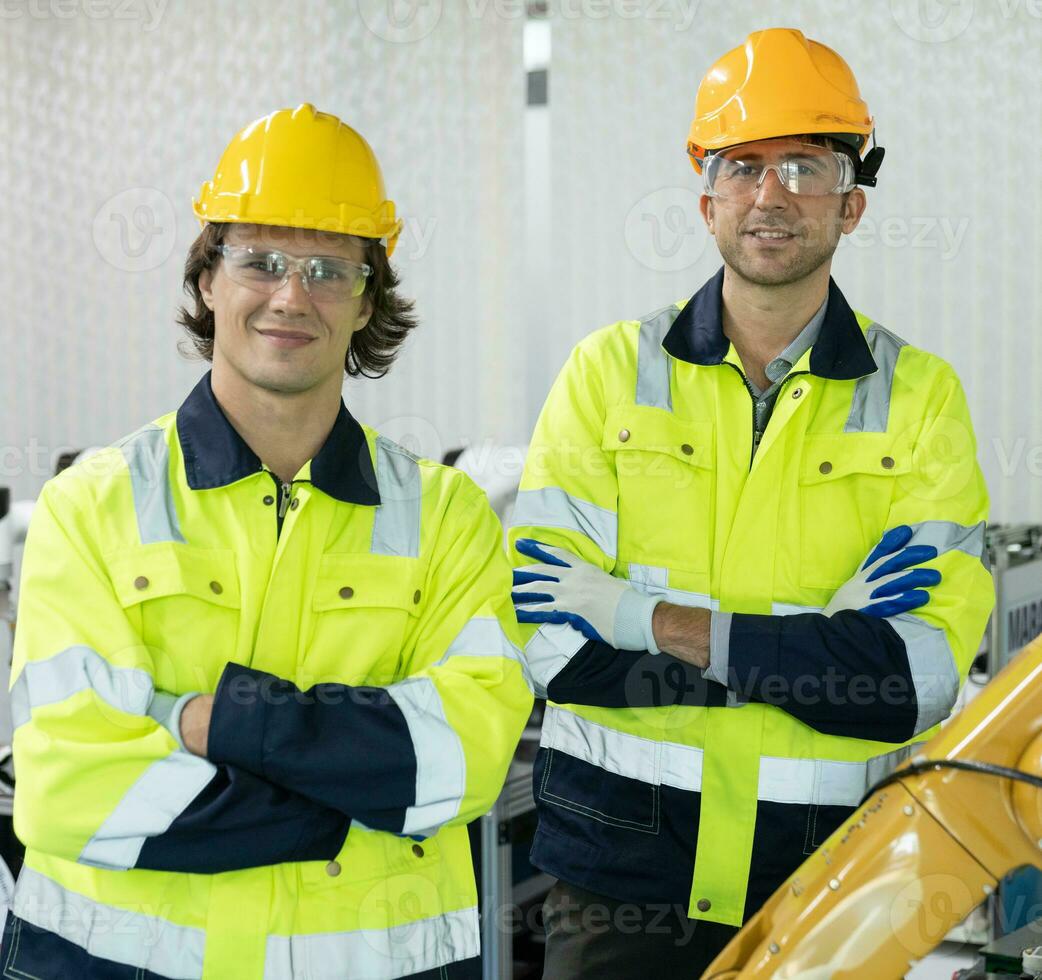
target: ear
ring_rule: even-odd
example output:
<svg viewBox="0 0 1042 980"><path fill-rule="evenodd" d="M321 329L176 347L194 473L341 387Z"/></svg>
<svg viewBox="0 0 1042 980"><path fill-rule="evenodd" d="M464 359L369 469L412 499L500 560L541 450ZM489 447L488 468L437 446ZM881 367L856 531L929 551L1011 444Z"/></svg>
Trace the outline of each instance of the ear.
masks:
<svg viewBox="0 0 1042 980"><path fill-rule="evenodd" d="M211 312L214 310L214 306L212 289L213 271L210 267L202 271L199 275L198 282L198 287L204 303Z"/></svg>
<svg viewBox="0 0 1042 980"><path fill-rule="evenodd" d="M712 198L705 194L702 194L699 202L700 212L710 234L715 236L714 225L714 203Z"/></svg>
<svg viewBox="0 0 1042 980"><path fill-rule="evenodd" d="M856 187L847 194L843 203L841 228L843 234L851 234L857 227L867 207L867 198L861 187Z"/></svg>

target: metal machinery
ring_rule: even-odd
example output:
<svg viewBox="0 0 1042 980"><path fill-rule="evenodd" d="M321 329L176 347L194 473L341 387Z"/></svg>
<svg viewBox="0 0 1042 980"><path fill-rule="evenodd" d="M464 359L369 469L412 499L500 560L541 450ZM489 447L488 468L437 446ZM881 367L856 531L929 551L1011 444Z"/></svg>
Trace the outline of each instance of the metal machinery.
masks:
<svg viewBox="0 0 1042 980"><path fill-rule="evenodd" d="M1026 866L1042 867L1042 635L1010 661L990 683L919 752L871 792L862 806L803 864L744 927L702 976L713 980L751 980L759 977L847 980L895 980L934 947L1013 870Z"/></svg>

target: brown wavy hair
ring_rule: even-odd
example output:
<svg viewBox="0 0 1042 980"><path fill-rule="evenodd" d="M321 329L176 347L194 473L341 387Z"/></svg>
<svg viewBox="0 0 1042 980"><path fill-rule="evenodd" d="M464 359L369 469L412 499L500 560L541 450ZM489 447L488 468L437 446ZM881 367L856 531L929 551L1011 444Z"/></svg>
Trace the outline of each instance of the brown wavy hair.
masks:
<svg viewBox="0 0 1042 980"><path fill-rule="evenodd" d="M364 250L364 261L374 269L366 281L365 294L373 311L366 326L353 334L345 360L345 371L348 376L381 377L388 372L408 334L419 323L413 313L414 302L398 295L399 278L389 262L384 245L376 240L351 236ZM198 279L204 270L214 270L221 258L219 247L224 242L229 225L225 223L207 223L190 248L186 259L183 284L185 292L194 300L195 312L181 306L176 319L189 335L190 348L181 350L212 362L215 326L214 314L203 301Z"/></svg>

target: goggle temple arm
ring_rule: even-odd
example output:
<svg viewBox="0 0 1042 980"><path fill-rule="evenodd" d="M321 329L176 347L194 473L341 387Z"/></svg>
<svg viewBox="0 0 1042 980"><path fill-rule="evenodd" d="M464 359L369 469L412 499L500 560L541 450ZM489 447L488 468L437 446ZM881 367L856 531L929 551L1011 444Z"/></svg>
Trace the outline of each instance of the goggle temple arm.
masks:
<svg viewBox="0 0 1042 980"><path fill-rule="evenodd" d="M876 175L883 161L885 153L885 148L876 145L875 130L872 130L872 147L861 162L855 176L855 183L862 186L875 187L877 183Z"/></svg>

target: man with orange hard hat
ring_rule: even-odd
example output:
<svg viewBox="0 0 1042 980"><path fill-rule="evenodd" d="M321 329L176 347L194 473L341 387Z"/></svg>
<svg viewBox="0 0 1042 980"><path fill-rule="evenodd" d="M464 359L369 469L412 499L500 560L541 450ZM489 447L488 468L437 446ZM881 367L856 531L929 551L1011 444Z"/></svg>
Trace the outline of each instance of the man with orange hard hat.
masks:
<svg viewBox="0 0 1042 980"><path fill-rule="evenodd" d="M875 126L850 69L834 51L790 28L758 31L712 66L699 87L688 151L705 185L699 208L723 258L723 268L688 300L597 331L579 343L557 380L538 420L513 517L511 539L518 553L514 592L530 679L548 702L534 778L539 820L531 860L557 879L545 907L547 978L697 977L747 917L849 816L870 787L929 737L954 706L993 605L992 581L982 561L987 500L963 389L951 366L852 309L829 275L833 252L860 221L884 151L866 146Z"/></svg>

